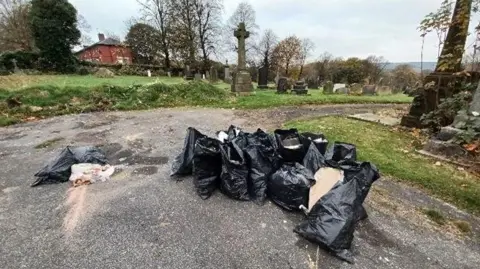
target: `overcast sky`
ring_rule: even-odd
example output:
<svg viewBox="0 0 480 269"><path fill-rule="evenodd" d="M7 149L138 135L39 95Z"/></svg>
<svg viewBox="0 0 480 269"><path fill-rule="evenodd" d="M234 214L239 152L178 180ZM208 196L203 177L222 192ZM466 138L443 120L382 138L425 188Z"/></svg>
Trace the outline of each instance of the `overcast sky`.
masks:
<svg viewBox="0 0 480 269"><path fill-rule="evenodd" d="M301 38L309 38L314 41L316 47L310 58L315 59L323 52L327 51L338 57L366 57L370 55L383 56L392 62L420 61L421 38L417 29L419 23L426 14L437 9L442 0L250 0L256 11L257 23L262 30L270 28L281 38L294 34ZM69 0L86 19L92 28L91 35L96 36L96 32L110 32L115 33L123 37L127 32L125 21L139 15L139 7L136 0ZM426 39L424 61L436 61L437 52L435 35L433 33ZM240 0L224 0L225 9L223 15L225 20L233 13ZM471 23L471 29L479 22L476 17ZM471 35L467 45L471 46L473 42L473 35Z"/></svg>

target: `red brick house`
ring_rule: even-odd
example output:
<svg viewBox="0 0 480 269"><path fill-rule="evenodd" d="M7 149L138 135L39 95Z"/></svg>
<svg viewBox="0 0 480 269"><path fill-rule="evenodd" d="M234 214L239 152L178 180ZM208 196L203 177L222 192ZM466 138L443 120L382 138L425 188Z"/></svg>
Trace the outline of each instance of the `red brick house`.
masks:
<svg viewBox="0 0 480 269"><path fill-rule="evenodd" d="M132 54L131 50L118 40L110 38L105 38L105 34L98 34L99 42L89 46L84 47L84 48L74 54L81 60L105 64L132 64Z"/></svg>

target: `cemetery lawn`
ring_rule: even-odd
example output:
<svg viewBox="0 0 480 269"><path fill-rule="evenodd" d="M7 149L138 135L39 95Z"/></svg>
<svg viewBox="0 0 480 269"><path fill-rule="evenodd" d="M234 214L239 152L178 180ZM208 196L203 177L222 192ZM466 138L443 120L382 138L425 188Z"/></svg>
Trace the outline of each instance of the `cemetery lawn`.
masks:
<svg viewBox="0 0 480 269"><path fill-rule="evenodd" d="M354 104L377 103L412 103L413 98L403 94L384 95L372 96L357 96L338 94L323 95L322 90L309 90L309 95L304 96L292 94L278 94L273 90L260 90L249 96L238 96L234 104L230 104L237 108L249 109L274 107L281 106L315 105L330 104Z"/></svg>
<svg viewBox="0 0 480 269"><path fill-rule="evenodd" d="M410 134L376 124L339 117L324 117L319 119L292 121L287 123L286 128L297 128L301 131L318 132L323 132L331 142L336 141L343 141L356 144L360 161L370 161L378 167L382 175L406 182L421 188L430 194L475 214L480 214L480 180L467 172L458 170L455 166L443 163L439 166L434 164L438 161L415 153L415 144L419 145L419 139Z"/></svg>

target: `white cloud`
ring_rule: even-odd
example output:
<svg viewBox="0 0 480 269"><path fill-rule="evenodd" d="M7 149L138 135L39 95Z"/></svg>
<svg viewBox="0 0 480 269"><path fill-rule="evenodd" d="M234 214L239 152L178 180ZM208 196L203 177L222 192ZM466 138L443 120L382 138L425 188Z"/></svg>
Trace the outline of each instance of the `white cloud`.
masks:
<svg viewBox="0 0 480 269"><path fill-rule="evenodd" d="M325 51L341 57L365 57L372 54L383 56L392 62L411 61L419 61L421 42L417 28L420 21L428 13L438 8L442 0L295 0L250 0L256 11L258 25L263 29L272 28L281 38L294 34L302 38L310 38L315 42L316 46L313 59ZM125 34L126 30L125 21L132 17L139 15L139 7L135 0L70 0L92 26L93 32L113 32L119 34ZM435 36L433 34L426 39L424 57L425 61L435 61L437 53ZM224 0L224 20L233 13L240 0ZM478 23L478 19L472 19L471 28ZM474 41L470 36L469 45Z"/></svg>

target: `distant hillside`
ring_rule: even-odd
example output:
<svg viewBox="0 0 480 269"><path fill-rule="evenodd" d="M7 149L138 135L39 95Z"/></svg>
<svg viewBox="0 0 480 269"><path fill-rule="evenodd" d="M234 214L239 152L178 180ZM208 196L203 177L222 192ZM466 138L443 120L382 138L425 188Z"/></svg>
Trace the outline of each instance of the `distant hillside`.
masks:
<svg viewBox="0 0 480 269"><path fill-rule="evenodd" d="M420 72L421 68L421 63L419 62L400 62L396 63L389 63L386 68L390 70L395 68L397 66L403 64L407 64L413 67L416 71ZM434 70L436 65L436 62L424 62L423 65L423 69L426 70Z"/></svg>

